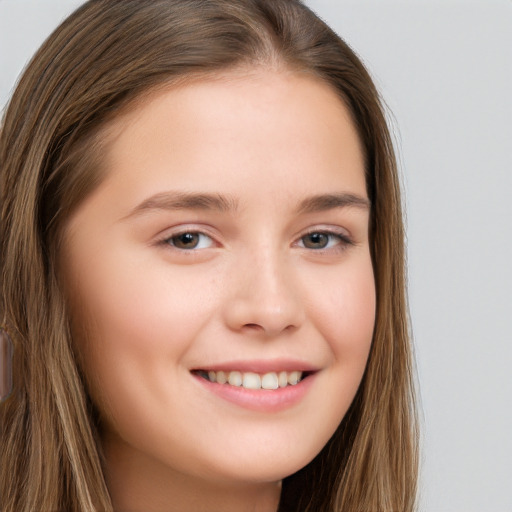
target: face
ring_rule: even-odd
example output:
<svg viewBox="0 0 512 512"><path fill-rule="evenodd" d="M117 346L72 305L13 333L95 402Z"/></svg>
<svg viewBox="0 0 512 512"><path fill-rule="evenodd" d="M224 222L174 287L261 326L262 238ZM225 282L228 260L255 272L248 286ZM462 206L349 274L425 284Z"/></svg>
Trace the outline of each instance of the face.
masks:
<svg viewBox="0 0 512 512"><path fill-rule="evenodd" d="M375 317L375 291L368 237L369 207L366 191L362 150L347 109L328 86L311 77L285 72L253 71L197 81L154 94L115 122L107 155L104 181L80 206L68 224L63 259L66 290L71 302L77 344L91 395L103 418L102 442L109 457L202 480L258 482L277 481L306 465L322 448L339 425L358 388L369 353Z"/></svg>

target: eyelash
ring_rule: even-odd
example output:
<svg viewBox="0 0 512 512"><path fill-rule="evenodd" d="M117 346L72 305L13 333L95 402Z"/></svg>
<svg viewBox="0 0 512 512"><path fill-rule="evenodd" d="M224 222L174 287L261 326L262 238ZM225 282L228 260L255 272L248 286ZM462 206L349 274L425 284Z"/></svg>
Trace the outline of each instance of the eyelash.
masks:
<svg viewBox="0 0 512 512"><path fill-rule="evenodd" d="M303 234L294 244L298 244L303 249L309 249L316 253L341 251L354 244L350 237L345 234L334 230L324 229L315 229ZM178 251L185 253L189 253L209 248L215 243L214 238L201 230L187 229L166 237L159 242L159 245L169 246ZM212 244L207 247L193 247L189 249L177 246L175 240L185 235L190 235L209 238ZM313 235L328 236L327 246L319 248L306 247L303 240ZM338 243L332 244L333 239L336 239ZM201 240L197 243L201 246Z"/></svg>
<svg viewBox="0 0 512 512"><path fill-rule="evenodd" d="M331 252L335 251L338 252L345 250L349 246L354 245L353 240L347 235L334 230L324 229L315 229L306 233L300 237L298 242L302 242L301 248L310 249L316 253ZM305 247L304 242L305 238L313 235L319 235L328 237L328 243L327 247L317 248L316 249ZM331 243L333 239L337 239L337 243L331 246Z"/></svg>
<svg viewBox="0 0 512 512"><path fill-rule="evenodd" d="M181 247L178 247L174 241L175 240L186 235L190 235L202 237L207 237L213 242L214 238L205 233L198 230L185 230L167 237L160 242L164 245L168 245L180 251L187 252L191 252L195 250L199 250L204 249L210 247L194 247L190 249L185 248Z"/></svg>

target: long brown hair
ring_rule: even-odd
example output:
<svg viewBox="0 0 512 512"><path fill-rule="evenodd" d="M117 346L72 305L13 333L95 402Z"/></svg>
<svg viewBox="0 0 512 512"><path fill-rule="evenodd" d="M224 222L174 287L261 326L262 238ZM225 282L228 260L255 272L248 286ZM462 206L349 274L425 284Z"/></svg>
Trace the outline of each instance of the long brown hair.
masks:
<svg viewBox="0 0 512 512"><path fill-rule="evenodd" d="M374 337L366 371L354 401L334 436L312 463L283 481L280 512L411 512L415 505L417 470L417 434L411 351L405 290L404 241L400 193L394 154L381 102L369 74L350 48L323 22L297 0L90 0L62 23L41 47L22 76L5 114L0 136L1 208L0 249L0 324L5 325L14 343L13 368L13 392L0 406L0 509L5 512L62 511L76 512L113 511L103 474L95 408L89 398L73 350L69 318L58 277L59 246L67 218L100 181L105 128L121 109L156 87L197 74L214 74L238 66L281 66L312 74L332 86L349 108L360 137L366 160L366 181L371 204L370 239L377 294L377 310Z"/></svg>

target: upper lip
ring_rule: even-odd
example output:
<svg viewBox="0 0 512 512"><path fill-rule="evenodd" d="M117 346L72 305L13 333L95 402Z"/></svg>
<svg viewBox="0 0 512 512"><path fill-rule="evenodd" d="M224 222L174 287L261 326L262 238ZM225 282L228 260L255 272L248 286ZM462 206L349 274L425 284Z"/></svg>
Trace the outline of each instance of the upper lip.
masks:
<svg viewBox="0 0 512 512"><path fill-rule="evenodd" d="M319 370L319 367L303 361L288 359L274 359L272 360L236 360L198 366L191 369L191 371L205 370L208 371L223 371L228 372L232 371L251 372L263 374L273 372L286 371L291 372L291 371L314 372Z"/></svg>

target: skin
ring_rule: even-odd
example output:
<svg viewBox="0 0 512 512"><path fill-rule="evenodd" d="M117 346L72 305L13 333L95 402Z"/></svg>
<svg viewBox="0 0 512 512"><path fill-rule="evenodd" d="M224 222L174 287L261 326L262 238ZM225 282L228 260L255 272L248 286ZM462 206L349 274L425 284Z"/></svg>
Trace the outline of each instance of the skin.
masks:
<svg viewBox="0 0 512 512"><path fill-rule="evenodd" d="M221 510L270 512L277 509L281 480L309 463L333 434L350 405L362 377L370 348L375 318L375 290L368 238L369 212L360 142L346 107L330 87L314 78L283 70L252 69L200 80L154 93L112 124L103 183L81 204L69 222L63 254L66 289L71 302L76 341L92 398L102 415L101 439L106 458L105 473L116 511L156 512ZM304 396L294 405L270 412L247 409L211 393L190 370L233 361L290 360L304 362L317 370ZM221 195L227 198L224 209L195 205L167 208L148 203L146 199L165 192L171 200L180 192ZM314 195L351 193L362 204L333 206L298 212L298 205ZM202 233L195 248L176 246L181 233ZM327 235L318 238L307 236L313 230Z"/></svg>

